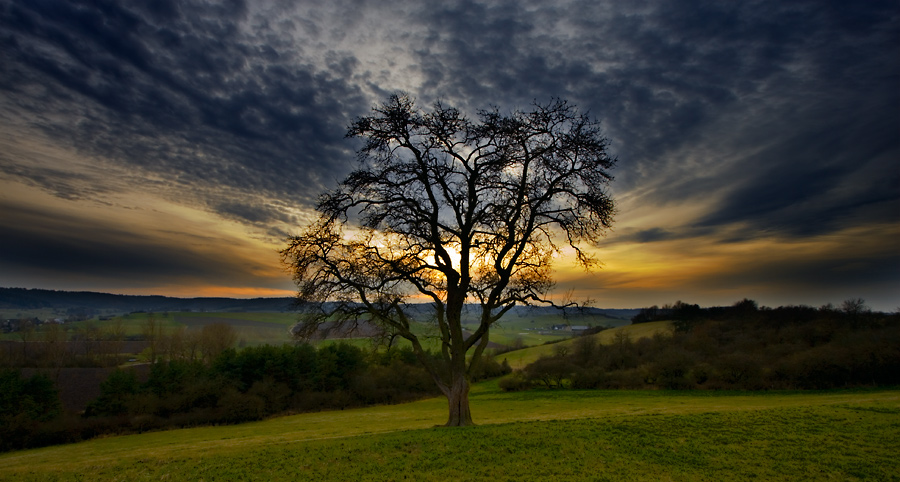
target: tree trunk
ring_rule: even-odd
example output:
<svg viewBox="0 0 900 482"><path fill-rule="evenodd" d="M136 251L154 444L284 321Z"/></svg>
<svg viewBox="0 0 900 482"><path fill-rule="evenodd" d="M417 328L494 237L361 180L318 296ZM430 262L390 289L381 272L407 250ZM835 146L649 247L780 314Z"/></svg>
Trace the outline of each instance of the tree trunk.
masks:
<svg viewBox="0 0 900 482"><path fill-rule="evenodd" d="M469 404L469 382L464 373L453 373L453 383L447 396L449 405L449 418L446 426L450 427L457 426L469 426L474 425L471 415Z"/></svg>

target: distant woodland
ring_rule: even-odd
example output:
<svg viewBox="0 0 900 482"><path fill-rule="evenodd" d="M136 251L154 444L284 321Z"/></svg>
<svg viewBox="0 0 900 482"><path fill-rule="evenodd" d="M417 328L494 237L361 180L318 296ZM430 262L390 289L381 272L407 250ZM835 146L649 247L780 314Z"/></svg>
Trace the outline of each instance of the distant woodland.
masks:
<svg viewBox="0 0 900 482"><path fill-rule="evenodd" d="M861 299L847 300L839 307L786 306L775 308L759 308L754 301L745 299L729 307L702 308L697 305L678 302L673 305L646 308L633 318L633 323L667 320L675 322L675 333L634 340L622 332L611 344L599 345L593 337L581 337L571 346L560 347L552 356L546 356L501 381L501 387L511 391L537 387L581 389L715 389L745 390L824 389L900 385L900 314L875 313L869 310Z"/></svg>
<svg viewBox="0 0 900 482"><path fill-rule="evenodd" d="M438 395L437 389L410 349L393 349L374 352L345 343L316 346L305 344L220 349L217 353L199 352L192 358L181 352L160 353L155 362L126 368L111 368L99 386L99 393L80 413L65 409L53 379L54 370L0 369L0 451L74 442L106 434L136 433L153 430L201 425L237 423L262 419L272 415L402 402ZM487 357L473 374L475 380L509 374L509 368Z"/></svg>
<svg viewBox="0 0 900 482"><path fill-rule="evenodd" d="M235 298L179 298L160 296L122 295L92 292L80 292L17 288L0 288L0 311L53 309L87 318L106 313L163 312L286 312L294 310L295 297L286 297L241 299ZM627 319L639 311L634 309L601 309L600 308L579 308L578 312ZM561 313L557 308L520 306L513 309L511 313Z"/></svg>

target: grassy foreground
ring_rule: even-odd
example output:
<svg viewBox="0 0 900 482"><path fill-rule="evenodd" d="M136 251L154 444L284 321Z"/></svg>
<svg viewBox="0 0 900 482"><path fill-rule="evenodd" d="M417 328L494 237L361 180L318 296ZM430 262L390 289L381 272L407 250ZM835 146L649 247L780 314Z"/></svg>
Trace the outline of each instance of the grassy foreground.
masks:
<svg viewBox="0 0 900 482"><path fill-rule="evenodd" d="M234 426L197 428L100 439L82 443L0 455L0 480L524 480L900 480L900 390L769 393L673 392L653 391L543 391L506 394L489 384L479 386L471 398L478 427L459 429L432 428L446 417L445 401L436 399L402 405L298 415Z"/></svg>

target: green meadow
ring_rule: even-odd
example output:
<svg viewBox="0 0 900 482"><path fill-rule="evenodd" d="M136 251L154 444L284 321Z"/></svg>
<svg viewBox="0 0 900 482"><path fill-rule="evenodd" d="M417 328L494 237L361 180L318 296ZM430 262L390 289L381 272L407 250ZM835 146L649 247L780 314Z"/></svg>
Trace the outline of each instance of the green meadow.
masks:
<svg viewBox="0 0 900 482"><path fill-rule="evenodd" d="M97 439L77 444L0 454L0 480L280 480L662 480L900 480L900 390L870 390L804 392L537 391L504 393L492 381L475 386L471 402L478 426L459 429L435 428L446 418L445 400L437 398L407 404L294 415L239 425L194 428Z"/></svg>
<svg viewBox="0 0 900 482"><path fill-rule="evenodd" d="M273 312L168 312L146 313L141 312L117 316L110 320L95 319L67 323L63 328L73 335L79 332L109 330L116 323L120 323L125 336L136 336L142 334L148 318L152 316L158 325L168 332L182 328L190 329L207 323L220 322L228 323L234 328L240 342L244 345L280 344L292 341L287 330L299 320L297 313ZM491 340L502 345L535 346L569 337L570 332L553 332L549 329L552 325L566 322L561 316L537 313L518 316L509 316L491 329ZM600 316L573 316L569 323L576 325L609 326L625 324L625 320ZM37 317L47 319L65 315L48 310L20 310L15 313L9 312L0 318ZM19 341L22 337L17 333L0 334L0 340ZM431 328L423 322L417 330L418 334L426 334ZM346 340L356 344L369 344L368 340ZM434 349L440 348L437 342L425 342ZM39 326L36 336L40 336L43 328Z"/></svg>
<svg viewBox="0 0 900 482"><path fill-rule="evenodd" d="M477 427L440 429L447 416L446 401L439 397L406 404L293 415L237 425L203 427L99 438L76 444L0 454L0 480L373 480L377 481L510 480L662 480L683 481L706 480L900 480L900 390L872 389L817 391L792 391L538 390L504 393L496 380L475 384L470 398ZM281 313L158 313L153 315L165 329L193 328L211 322L228 320L247 344L282 344L297 315ZM533 347L499 355L515 369L569 347L575 341L529 328L545 322L522 318L503 325L492 338L508 343L518 337ZM671 322L655 322L611 328L591 336L606 345L625 335L634 340L672 331ZM128 332L139 333L149 315L137 313L121 319Z"/></svg>
<svg viewBox="0 0 900 482"><path fill-rule="evenodd" d="M671 334L674 328L672 322L666 321L660 321L633 325L627 325L609 329L590 336L594 338L601 344L611 344L617 336L626 336L632 340L653 336L657 334ZM553 355L557 350L571 348L576 342L577 338L557 338L554 343L534 346L498 355L498 360L506 360L512 369L520 369L544 356Z"/></svg>

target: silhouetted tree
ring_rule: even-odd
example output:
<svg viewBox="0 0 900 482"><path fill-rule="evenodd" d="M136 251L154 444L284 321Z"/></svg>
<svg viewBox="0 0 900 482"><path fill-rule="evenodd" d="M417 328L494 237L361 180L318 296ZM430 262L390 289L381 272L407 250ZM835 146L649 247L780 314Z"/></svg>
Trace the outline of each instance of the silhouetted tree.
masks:
<svg viewBox="0 0 900 482"><path fill-rule="evenodd" d="M631 320L632 324L637 324L651 322L659 320L659 307L656 305L652 305L654 306L642 308Z"/></svg>
<svg viewBox="0 0 900 482"><path fill-rule="evenodd" d="M615 161L607 152L607 141L601 134L598 123L562 100L505 115L496 109L481 111L475 121L455 109L437 102L430 112L420 110L408 96L393 95L370 116L357 118L347 134L366 141L359 153L362 166L346 178L335 191L323 195L318 203L319 219L290 241L282 256L294 274L305 315L293 331L297 336L311 336L326 323L343 330L362 321L380 326L386 336L399 336L410 341L416 354L449 402L448 427L472 424L468 400L470 371L478 362L488 344L490 327L517 304L549 303L551 256L560 250L560 241L574 249L580 263L589 268L596 260L581 247L598 239L610 225L615 205L606 190ZM428 357L414 328L410 299L430 300L432 319L441 343L440 357ZM477 305L478 327L469 333L463 330L460 317L469 303Z"/></svg>

